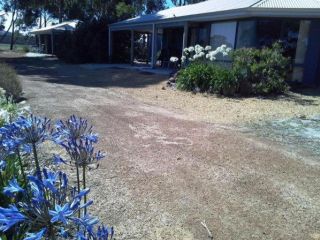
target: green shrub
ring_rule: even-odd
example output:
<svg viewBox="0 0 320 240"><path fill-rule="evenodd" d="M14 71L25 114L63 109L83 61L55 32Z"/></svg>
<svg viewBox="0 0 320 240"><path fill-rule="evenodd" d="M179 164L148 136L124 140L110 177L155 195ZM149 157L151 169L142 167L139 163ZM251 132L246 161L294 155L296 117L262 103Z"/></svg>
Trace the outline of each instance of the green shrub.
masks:
<svg viewBox="0 0 320 240"><path fill-rule="evenodd" d="M202 92L212 92L229 96L234 95L238 87L238 82L234 75L232 70L225 67L217 64L198 62L194 62L187 67L181 70L180 71L177 77L177 88L181 90L192 91L196 89Z"/></svg>
<svg viewBox="0 0 320 240"><path fill-rule="evenodd" d="M260 95L275 94L282 93L287 90L287 85L285 81L287 77L287 71L289 63L289 59L283 56L280 44L276 43L270 48L254 49L246 48L235 50L232 55L233 61L233 70L239 82L240 88L239 87L240 94L244 95L252 93Z"/></svg>
<svg viewBox="0 0 320 240"><path fill-rule="evenodd" d="M237 93L240 95L244 96L252 94L259 95L279 94L284 92L287 90L288 86L286 82L287 75L287 71L289 64L289 59L283 56L281 46L277 43L270 48L256 49L246 48L235 50L232 54L233 65L229 67L214 63L208 63L201 61L197 61L193 62L185 68L180 71L177 78L177 88L183 90L191 91L195 90L203 92L213 92L225 95L226 96L231 96Z"/></svg>
<svg viewBox="0 0 320 240"><path fill-rule="evenodd" d="M211 79L211 84L210 84L214 92L217 93L222 94L226 96L232 96L237 92L238 88L238 82L236 78L233 73L233 70L228 68L217 65L214 65L213 68L214 68L213 75Z"/></svg>
<svg viewBox="0 0 320 240"><path fill-rule="evenodd" d="M2 63L0 63L0 87L4 89L6 91L7 97L11 97L15 100L17 100L21 97L22 93L22 87L21 82L16 73L15 70L6 64Z"/></svg>
<svg viewBox="0 0 320 240"><path fill-rule="evenodd" d="M214 68L209 64L194 62L187 67L181 70L180 71L177 77L177 88L181 90L191 91L197 89L198 87L201 92L208 91L209 89L213 73Z"/></svg>

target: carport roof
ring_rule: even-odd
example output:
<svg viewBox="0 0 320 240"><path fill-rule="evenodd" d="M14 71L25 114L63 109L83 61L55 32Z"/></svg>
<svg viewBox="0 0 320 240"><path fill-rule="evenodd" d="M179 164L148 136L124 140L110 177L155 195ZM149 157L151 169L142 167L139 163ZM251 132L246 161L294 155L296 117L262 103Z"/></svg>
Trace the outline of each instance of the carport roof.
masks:
<svg viewBox="0 0 320 240"><path fill-rule="evenodd" d="M50 34L54 31L74 31L76 27L79 22L78 20L74 20L72 21L68 21L58 24L34 30L29 33L33 34Z"/></svg>
<svg viewBox="0 0 320 240"><path fill-rule="evenodd" d="M212 20L216 19L221 20L230 18L241 17L262 16L263 14L267 16L292 17L320 17L320 0L209 0L204 2L163 10L153 14L143 15L123 21L117 23L111 24L111 29L115 29L120 28L145 24L164 23L171 22L186 21L190 20L195 21L202 19Z"/></svg>

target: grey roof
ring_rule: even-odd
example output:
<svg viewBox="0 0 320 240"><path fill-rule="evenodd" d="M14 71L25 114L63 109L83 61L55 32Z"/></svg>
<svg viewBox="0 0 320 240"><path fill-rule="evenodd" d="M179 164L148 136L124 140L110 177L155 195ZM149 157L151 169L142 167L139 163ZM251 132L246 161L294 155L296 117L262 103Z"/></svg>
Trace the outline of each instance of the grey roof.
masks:
<svg viewBox="0 0 320 240"><path fill-rule="evenodd" d="M219 16L226 14L226 18L230 12L243 12L247 11L245 14L252 16L254 11L261 13L264 9L267 13L271 9L281 9L286 10L291 9L295 9L295 12L290 12L293 14L300 10L303 12L306 10L318 11L316 16L320 16L320 0L210 0L198 3L179 7L175 7L160 11L154 14L143 15L110 25L113 29L121 26L138 25L150 23L166 22L171 21L173 22L182 19L186 19L189 17L194 16L198 17L202 15Z"/></svg>
<svg viewBox="0 0 320 240"><path fill-rule="evenodd" d="M316 8L320 8L320 1L318 0L264 0L260 1L251 7L264 8L281 8L304 9L309 8L311 9Z"/></svg>
<svg viewBox="0 0 320 240"><path fill-rule="evenodd" d="M51 31L73 31L75 30L77 25L79 22L79 20L71 20L73 21L69 21L63 22L58 24L45 27L38 29L37 29L30 31L30 33L35 34L49 34L53 32Z"/></svg>

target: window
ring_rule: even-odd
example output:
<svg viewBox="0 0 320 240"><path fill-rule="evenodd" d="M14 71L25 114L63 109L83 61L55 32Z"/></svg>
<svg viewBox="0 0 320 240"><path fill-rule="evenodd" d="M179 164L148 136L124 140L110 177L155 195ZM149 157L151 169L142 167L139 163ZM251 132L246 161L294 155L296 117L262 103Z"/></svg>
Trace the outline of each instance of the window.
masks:
<svg viewBox="0 0 320 240"><path fill-rule="evenodd" d="M240 21L238 24L237 44L236 48L253 47L257 46L256 45L256 21L254 20L249 20L245 21Z"/></svg>
<svg viewBox="0 0 320 240"><path fill-rule="evenodd" d="M211 25L210 44L212 47L214 49L224 44L228 46L229 47L234 48L235 41L236 29L237 23L235 22L223 22L219 23L214 23Z"/></svg>
<svg viewBox="0 0 320 240"><path fill-rule="evenodd" d="M188 39L189 46L193 46L197 44L199 44L203 46L205 46L209 44L208 39L209 41L209 33L210 25L206 24L196 24L198 25L193 25L193 27L189 28L189 34Z"/></svg>
<svg viewBox="0 0 320 240"><path fill-rule="evenodd" d="M257 21L257 43L259 47L261 47L265 46L269 47L275 42L279 40L281 36L281 30L282 24L281 19L261 19Z"/></svg>

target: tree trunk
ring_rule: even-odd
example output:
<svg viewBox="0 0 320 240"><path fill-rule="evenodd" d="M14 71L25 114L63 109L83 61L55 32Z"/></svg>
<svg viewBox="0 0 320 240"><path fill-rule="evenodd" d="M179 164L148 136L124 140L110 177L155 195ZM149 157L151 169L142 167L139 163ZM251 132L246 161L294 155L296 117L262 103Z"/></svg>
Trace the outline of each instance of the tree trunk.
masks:
<svg viewBox="0 0 320 240"><path fill-rule="evenodd" d="M59 23L62 23L63 17L63 0L60 0L59 3Z"/></svg>
<svg viewBox="0 0 320 240"><path fill-rule="evenodd" d="M39 29L42 28L42 9L40 9L39 22Z"/></svg>
<svg viewBox="0 0 320 240"><path fill-rule="evenodd" d="M44 10L43 16L44 14L44 27L47 27L47 15L45 11Z"/></svg>
<svg viewBox="0 0 320 240"><path fill-rule="evenodd" d="M11 22L12 20L12 27L11 25L12 29L11 39L10 46L10 50L13 50L14 43L14 39L15 25L15 15L16 11L15 9L12 13L12 17Z"/></svg>

